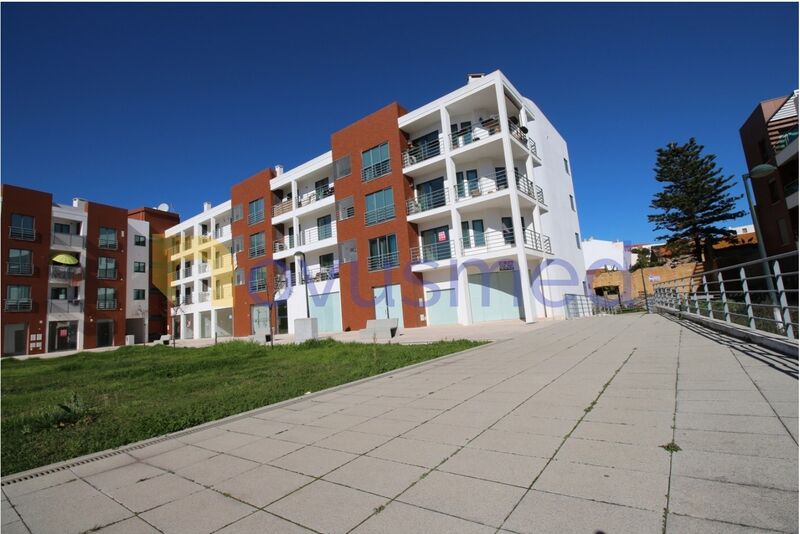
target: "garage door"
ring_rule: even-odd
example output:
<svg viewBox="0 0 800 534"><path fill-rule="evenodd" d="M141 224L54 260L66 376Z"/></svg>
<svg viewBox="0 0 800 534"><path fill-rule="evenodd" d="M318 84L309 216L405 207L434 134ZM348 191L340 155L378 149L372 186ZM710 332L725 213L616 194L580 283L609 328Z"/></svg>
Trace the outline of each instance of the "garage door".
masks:
<svg viewBox="0 0 800 534"><path fill-rule="evenodd" d="M470 300L473 321L478 322L524 318L524 312L517 296L518 292L518 273L514 271L504 271L482 274L472 274L468 276Z"/></svg>
<svg viewBox="0 0 800 534"><path fill-rule="evenodd" d="M426 291L426 306L427 322L428 326L441 325L456 324L458 320L457 313L457 303L452 300L455 295L455 289L450 289L432 290Z"/></svg>
<svg viewBox="0 0 800 534"><path fill-rule="evenodd" d="M336 332L342 331L341 311L341 301L339 292L332 292L318 295L309 295L309 311L310 317L317 319L318 329L319 333Z"/></svg>

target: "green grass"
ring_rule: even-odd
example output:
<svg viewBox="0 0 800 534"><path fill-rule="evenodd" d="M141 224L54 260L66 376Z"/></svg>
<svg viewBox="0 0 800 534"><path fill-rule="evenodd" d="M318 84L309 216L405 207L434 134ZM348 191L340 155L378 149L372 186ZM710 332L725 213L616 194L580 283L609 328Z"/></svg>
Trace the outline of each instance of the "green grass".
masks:
<svg viewBox="0 0 800 534"><path fill-rule="evenodd" d="M83 353L55 359L2 360L2 409L0 413L2 441L2 475L9 474L179 430L248 410L469 348L481 343L461 340L409 346L401 345L347 344L326 340L272 348L245 342L231 342L203 348L176 348L161 346L124 347L109 353Z"/></svg>

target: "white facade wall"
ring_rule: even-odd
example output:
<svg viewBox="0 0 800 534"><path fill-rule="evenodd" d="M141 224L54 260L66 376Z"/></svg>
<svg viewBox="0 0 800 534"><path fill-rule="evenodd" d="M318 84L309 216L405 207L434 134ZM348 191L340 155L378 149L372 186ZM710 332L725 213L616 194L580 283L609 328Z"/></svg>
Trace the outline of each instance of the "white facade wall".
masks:
<svg viewBox="0 0 800 534"><path fill-rule="evenodd" d="M612 241L597 239L590 237L582 242L584 262L587 269L629 270L631 255L629 246L623 241Z"/></svg>
<svg viewBox="0 0 800 534"><path fill-rule="evenodd" d="M140 220L128 219L128 223L126 239L127 261L126 296L126 319L143 319L146 327L148 317L149 287L149 253L150 249L149 222ZM133 300L134 289L143 289L146 297L142 300ZM135 245L135 235L146 237L146 246ZM146 265L144 273L134 271L135 262L142 262Z"/></svg>

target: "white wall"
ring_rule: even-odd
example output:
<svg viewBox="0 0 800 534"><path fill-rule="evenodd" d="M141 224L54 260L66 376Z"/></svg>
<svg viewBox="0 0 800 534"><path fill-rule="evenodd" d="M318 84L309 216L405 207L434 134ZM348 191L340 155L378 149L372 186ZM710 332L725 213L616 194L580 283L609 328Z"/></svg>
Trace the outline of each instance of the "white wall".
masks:
<svg viewBox="0 0 800 534"><path fill-rule="evenodd" d="M127 267L126 290L126 319L144 319L146 324L148 317L149 276L150 265L149 261L150 239L148 222L134 219L128 219L127 234ZM141 273L134 272L134 262L145 262L147 272ZM145 289L145 300L133 300L134 289ZM146 239L146 246L135 246L135 235L143 235Z"/></svg>
<svg viewBox="0 0 800 534"><path fill-rule="evenodd" d="M590 238L582 242L584 261L586 269L600 269L604 268L611 269L627 270L630 266L630 254L629 249L623 241L612 241Z"/></svg>

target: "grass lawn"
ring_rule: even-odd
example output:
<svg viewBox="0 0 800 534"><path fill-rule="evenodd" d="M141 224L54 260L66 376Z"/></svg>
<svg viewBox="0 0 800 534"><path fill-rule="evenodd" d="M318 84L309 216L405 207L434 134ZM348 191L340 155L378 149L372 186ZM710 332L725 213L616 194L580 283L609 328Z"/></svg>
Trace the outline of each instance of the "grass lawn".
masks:
<svg viewBox="0 0 800 534"><path fill-rule="evenodd" d="M179 430L259 407L472 347L481 343L461 340L409 346L342 343L326 340L296 345L283 345L272 348L245 342L230 342L203 348L176 348L161 346L124 347L108 353L84 353L47 360L2 360L2 409L0 413L2 440L2 475L9 474Z"/></svg>

